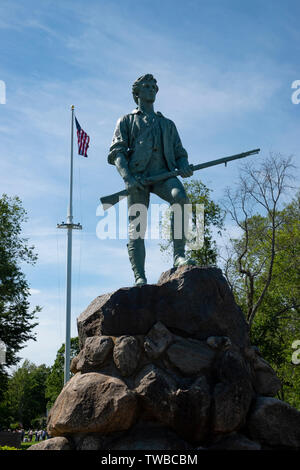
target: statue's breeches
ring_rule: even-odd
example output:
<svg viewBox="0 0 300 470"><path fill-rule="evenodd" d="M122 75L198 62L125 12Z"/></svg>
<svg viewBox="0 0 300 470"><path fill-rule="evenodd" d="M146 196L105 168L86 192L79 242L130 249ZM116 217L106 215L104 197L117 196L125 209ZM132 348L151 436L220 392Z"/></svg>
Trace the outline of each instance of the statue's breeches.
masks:
<svg viewBox="0 0 300 470"><path fill-rule="evenodd" d="M159 183L146 187L142 190L138 189L131 191L128 196L129 233L129 240L133 240L139 238L144 238L147 225L147 210L149 206L150 192L154 193L170 204L171 206L175 204L178 205L182 215L180 218L180 227L174 230L174 215L172 215L172 238L175 239L184 241L184 229L183 225L184 217L184 204L188 204L189 201L184 188L179 179L174 177Z"/></svg>

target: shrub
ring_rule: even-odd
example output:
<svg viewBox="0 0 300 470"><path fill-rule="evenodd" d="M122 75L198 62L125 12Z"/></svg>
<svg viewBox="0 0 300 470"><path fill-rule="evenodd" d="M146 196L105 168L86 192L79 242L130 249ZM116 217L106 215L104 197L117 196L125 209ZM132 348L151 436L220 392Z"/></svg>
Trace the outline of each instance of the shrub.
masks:
<svg viewBox="0 0 300 470"><path fill-rule="evenodd" d="M4 446L0 446L0 451L2 450L6 451L7 450L18 450L18 449L14 447Z"/></svg>

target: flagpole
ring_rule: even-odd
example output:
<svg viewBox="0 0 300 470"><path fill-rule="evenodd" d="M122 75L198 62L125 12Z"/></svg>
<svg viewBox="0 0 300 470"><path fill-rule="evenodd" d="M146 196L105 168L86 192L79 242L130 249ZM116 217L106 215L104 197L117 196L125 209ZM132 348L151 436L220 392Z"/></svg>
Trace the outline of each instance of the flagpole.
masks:
<svg viewBox="0 0 300 470"><path fill-rule="evenodd" d="M74 105L72 105L71 108L71 139L70 170L70 186L69 203L67 219L67 223L72 224L73 220L73 168L73 146L74 126ZM71 237L71 241L72 243L72 239Z"/></svg>
<svg viewBox="0 0 300 470"><path fill-rule="evenodd" d="M65 343L64 378L64 384L70 379L70 342L71 320L71 298L72 276L72 233L73 229L82 229L81 224L73 224L73 151L74 129L74 107L72 104L71 111L71 141L70 164L69 196L69 203L67 213L67 223L58 224L57 227L67 229L67 263L66 296L66 320Z"/></svg>

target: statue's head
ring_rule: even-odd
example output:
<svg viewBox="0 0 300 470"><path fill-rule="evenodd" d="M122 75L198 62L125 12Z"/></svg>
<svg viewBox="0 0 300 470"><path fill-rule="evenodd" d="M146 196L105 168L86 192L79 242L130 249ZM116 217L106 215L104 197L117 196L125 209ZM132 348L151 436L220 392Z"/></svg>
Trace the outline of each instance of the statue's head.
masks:
<svg viewBox="0 0 300 470"><path fill-rule="evenodd" d="M154 96L153 101L155 101L155 97L157 92L158 92L159 88L158 88L156 79L154 78L152 74L147 74L138 78L134 83L132 87L132 92L135 103L138 104L138 101L139 95L142 90L149 89L149 93L151 94L151 90L154 90L155 92Z"/></svg>

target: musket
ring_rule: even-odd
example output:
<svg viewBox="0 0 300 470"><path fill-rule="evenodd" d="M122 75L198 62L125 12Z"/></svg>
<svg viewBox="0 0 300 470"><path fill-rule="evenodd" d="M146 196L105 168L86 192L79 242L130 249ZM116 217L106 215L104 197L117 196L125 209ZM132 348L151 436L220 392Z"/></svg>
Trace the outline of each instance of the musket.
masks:
<svg viewBox="0 0 300 470"><path fill-rule="evenodd" d="M189 166L192 171L196 171L199 170L224 163L227 167L227 163L234 160L243 158L260 153L260 148L230 156L202 163L195 165L191 164ZM180 176L181 170L177 169L169 172L164 172L160 174L142 178L136 178L145 186L151 185L160 181L162 181L172 177ZM129 190L125 189L116 193L106 196L100 198L100 200L103 205L104 211L119 202L124 197L128 196Z"/></svg>

